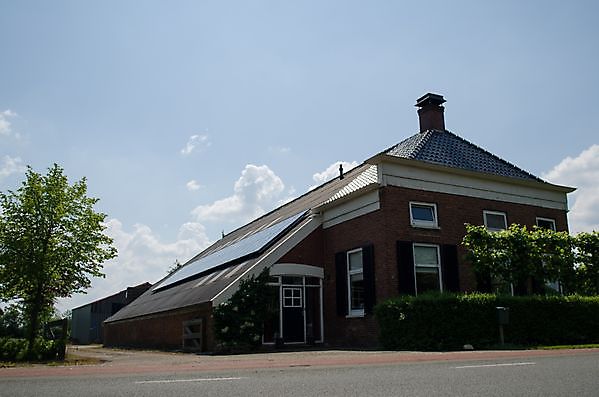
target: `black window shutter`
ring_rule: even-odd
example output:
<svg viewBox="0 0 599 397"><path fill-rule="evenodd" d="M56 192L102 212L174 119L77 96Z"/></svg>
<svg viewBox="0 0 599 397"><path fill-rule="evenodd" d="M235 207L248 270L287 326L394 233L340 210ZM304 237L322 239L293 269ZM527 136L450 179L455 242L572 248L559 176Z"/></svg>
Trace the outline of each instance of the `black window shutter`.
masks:
<svg viewBox="0 0 599 397"><path fill-rule="evenodd" d="M398 241L397 246L398 278L399 276L399 294L408 294L415 295L414 261L413 254L413 247L412 242Z"/></svg>
<svg viewBox="0 0 599 397"><path fill-rule="evenodd" d="M372 314L374 305L376 304L375 273L374 268L374 247L372 245L362 247L363 268L364 286L364 305L366 314Z"/></svg>
<svg viewBox="0 0 599 397"><path fill-rule="evenodd" d="M347 273L346 252L340 252L335 254L336 280L336 300L337 314L344 316L348 314L347 305L348 307L347 282Z"/></svg>
<svg viewBox="0 0 599 397"><path fill-rule="evenodd" d="M459 292L459 279L458 256L457 245L443 245L441 248L441 261L443 284L443 291L455 292Z"/></svg>

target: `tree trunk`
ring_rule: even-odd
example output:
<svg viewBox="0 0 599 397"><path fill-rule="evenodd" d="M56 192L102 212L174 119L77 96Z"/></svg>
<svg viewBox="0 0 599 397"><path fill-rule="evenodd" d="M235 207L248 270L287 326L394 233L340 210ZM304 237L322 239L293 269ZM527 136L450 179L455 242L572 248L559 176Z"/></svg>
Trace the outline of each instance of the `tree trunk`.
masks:
<svg viewBox="0 0 599 397"><path fill-rule="evenodd" d="M39 315L40 311L39 307L40 305L36 302L34 302L30 310L29 315L29 324L27 338L28 341L27 354L28 359L32 359L33 353L34 342L36 337L39 326Z"/></svg>
<svg viewBox="0 0 599 397"><path fill-rule="evenodd" d="M28 342L27 355L28 359L33 359L33 349L36 336L37 336L40 324L40 316L42 312L43 308L43 295L42 290L40 286L38 286L35 298L31 304L29 312L29 327L27 337Z"/></svg>

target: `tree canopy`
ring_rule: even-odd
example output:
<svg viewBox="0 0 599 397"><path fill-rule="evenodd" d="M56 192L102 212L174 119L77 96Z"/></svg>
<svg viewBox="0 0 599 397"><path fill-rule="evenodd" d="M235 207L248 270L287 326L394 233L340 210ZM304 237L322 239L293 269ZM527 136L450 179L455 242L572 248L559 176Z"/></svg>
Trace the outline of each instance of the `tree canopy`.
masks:
<svg viewBox="0 0 599 397"><path fill-rule="evenodd" d="M501 285L511 285L518 294L544 293L549 282L560 286L561 292L594 295L599 294L599 232L581 233L573 237L566 232L558 232L537 227L528 230L526 226L513 224L506 230L491 233L483 226L466 225L467 232L462 242L468 251L468 258L472 263L479 280L479 286L484 290L492 289L490 284Z"/></svg>
<svg viewBox="0 0 599 397"><path fill-rule="evenodd" d="M26 179L17 191L0 192L0 296L3 300L20 302L23 307L30 343L39 331L41 319L50 313L57 298L68 297L75 293L84 291L91 286L91 278L104 276L101 271L103 262L116 256L116 250L112 245L112 239L103 233L106 215L93 211L98 199L87 197L87 186L85 177L70 185L60 166L54 164L45 175L38 174L29 167L26 174Z"/></svg>

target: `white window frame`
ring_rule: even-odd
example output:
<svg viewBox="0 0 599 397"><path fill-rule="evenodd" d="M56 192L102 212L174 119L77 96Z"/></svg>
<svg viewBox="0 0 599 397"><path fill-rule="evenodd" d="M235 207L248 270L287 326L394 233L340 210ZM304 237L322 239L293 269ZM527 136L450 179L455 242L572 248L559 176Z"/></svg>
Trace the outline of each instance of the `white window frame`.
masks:
<svg viewBox="0 0 599 397"><path fill-rule="evenodd" d="M364 317L365 313L364 309L352 309L352 301L351 278L352 275L362 274L362 278L364 277L363 254L362 248L347 251L346 256L347 282L347 295L348 313L347 317ZM350 270L350 255L358 252L362 253L362 267L359 269Z"/></svg>
<svg viewBox="0 0 599 397"><path fill-rule="evenodd" d="M303 285L301 286L285 286L282 288L283 294L283 307L288 308L303 308ZM285 296L285 292L291 291L291 296ZM286 301L288 299L290 300L290 304L287 304ZM295 292L299 292L297 296L296 296Z"/></svg>
<svg viewBox="0 0 599 397"><path fill-rule="evenodd" d="M497 231L506 230L508 226L507 221L507 214L504 212L497 211L483 210L483 216L485 227L490 231ZM505 228L493 228L488 226L487 223L487 215L497 215L502 216L504 220Z"/></svg>
<svg viewBox="0 0 599 397"><path fill-rule="evenodd" d="M553 226L551 230L554 231L556 231L556 226L555 219L549 218L540 217L536 217L536 223L537 227L541 227L539 225L539 221L548 222L550 222Z"/></svg>
<svg viewBox="0 0 599 397"><path fill-rule="evenodd" d="M439 277L439 291L443 293L443 282L441 265L440 246L435 244L419 243L414 243L412 248L413 252L414 272L414 287L416 295L418 294L417 285L417 267L424 267L437 268ZM416 261L416 247L432 247L436 248L437 254L437 265L435 266L427 264L423 265L418 265Z"/></svg>
<svg viewBox="0 0 599 397"><path fill-rule="evenodd" d="M433 228L438 228L438 224L437 207L435 203L417 202L412 202L412 200L409 204L410 210L410 219L412 227ZM426 221L422 220L414 219L412 209L414 205L419 206L428 207L432 208L433 212L433 221Z"/></svg>

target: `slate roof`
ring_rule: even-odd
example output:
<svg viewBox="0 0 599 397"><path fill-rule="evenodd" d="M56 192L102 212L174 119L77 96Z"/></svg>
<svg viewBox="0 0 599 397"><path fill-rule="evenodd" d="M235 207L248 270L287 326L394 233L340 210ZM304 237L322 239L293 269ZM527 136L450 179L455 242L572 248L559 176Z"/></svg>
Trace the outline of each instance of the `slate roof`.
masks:
<svg viewBox="0 0 599 397"><path fill-rule="evenodd" d="M409 159L482 173L543 182L541 179L496 156L489 152L449 131L430 130L413 135L382 153L392 156Z"/></svg>

